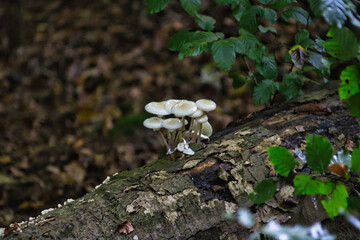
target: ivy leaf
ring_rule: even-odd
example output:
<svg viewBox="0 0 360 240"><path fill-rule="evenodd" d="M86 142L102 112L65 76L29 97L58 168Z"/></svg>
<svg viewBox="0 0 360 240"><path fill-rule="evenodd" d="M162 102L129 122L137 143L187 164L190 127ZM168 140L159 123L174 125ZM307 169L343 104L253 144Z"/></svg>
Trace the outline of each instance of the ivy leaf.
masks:
<svg viewBox="0 0 360 240"><path fill-rule="evenodd" d="M308 51L309 55L309 62L324 75L329 75L330 73L330 62L320 54L316 53L312 51Z"/></svg>
<svg viewBox="0 0 360 240"><path fill-rule="evenodd" d="M301 69L303 68L305 64L308 59L309 54L308 54L307 50L303 48L303 47L299 45L296 45L290 49L289 52L289 53L291 57L292 62L294 63L296 67Z"/></svg>
<svg viewBox="0 0 360 240"><path fill-rule="evenodd" d="M331 181L323 182L318 178L303 174L299 174L294 177L295 194L298 195L326 195L330 194L332 190L334 185Z"/></svg>
<svg viewBox="0 0 360 240"><path fill-rule="evenodd" d="M232 42L228 40L221 40L214 42L211 46L211 50L214 60L220 69L224 71L229 71L235 62L235 53Z"/></svg>
<svg viewBox="0 0 360 240"><path fill-rule="evenodd" d="M252 33L256 31L258 27L259 23L259 22L263 16L264 12L262 7L257 5L254 5L244 10L239 20L240 26L245 29Z"/></svg>
<svg viewBox="0 0 360 240"><path fill-rule="evenodd" d="M348 99L353 95L354 95L360 91L359 89L360 81L360 68L356 65L352 65L345 68L341 73L340 77L341 81L339 88L338 88L340 99Z"/></svg>
<svg viewBox="0 0 360 240"><path fill-rule="evenodd" d="M262 82L255 86L253 96L255 104L262 104L266 103L275 92L277 88L277 83L276 83L271 80L263 80Z"/></svg>
<svg viewBox="0 0 360 240"><path fill-rule="evenodd" d="M325 46L326 52L330 54L332 56L341 60L345 61L353 59L357 54L359 45L358 46L357 40L353 32L349 29L345 27L340 29L335 28L331 28L327 34L328 37L332 37L332 39L326 40L324 44Z"/></svg>
<svg viewBox="0 0 360 240"><path fill-rule="evenodd" d="M353 95L348 99L347 106L349 112L354 116L358 118L360 118L360 92L359 92L354 95ZM359 122L360 124L360 121Z"/></svg>
<svg viewBox="0 0 360 240"><path fill-rule="evenodd" d="M180 2L182 6L187 13L192 16L195 16L198 12L200 8L201 4L200 0L180 0Z"/></svg>
<svg viewBox="0 0 360 240"><path fill-rule="evenodd" d="M271 147L266 150L269 156L271 162L274 166L276 172L282 176L288 176L289 172L294 169L296 165L296 163L293 156L290 151L285 148L281 147Z"/></svg>
<svg viewBox="0 0 360 240"><path fill-rule="evenodd" d="M304 81L306 78L296 73L291 73L282 78L282 82L281 82L279 91L284 95L285 95L288 100L290 100L297 97L302 94L302 91L301 90L304 83Z"/></svg>
<svg viewBox="0 0 360 240"><path fill-rule="evenodd" d="M292 0L273 0L273 2L271 6L274 9L281 9L289 6L290 3L294 1Z"/></svg>
<svg viewBox="0 0 360 240"><path fill-rule="evenodd" d="M258 27L261 33L265 33L269 31L270 32L272 32L276 34L277 32L277 30L275 28L271 27L265 27L261 25L258 26L260 27Z"/></svg>
<svg viewBox="0 0 360 240"><path fill-rule="evenodd" d="M214 29L215 21L216 23L215 19L209 16L200 14L196 14L195 19L200 28L207 31L211 31Z"/></svg>
<svg viewBox="0 0 360 240"><path fill-rule="evenodd" d="M266 8L265 8L263 9L264 13L264 17L266 20L267 21L271 23L272 24L274 24L275 23L277 19L277 15L276 11L272 10L274 9Z"/></svg>
<svg viewBox="0 0 360 240"><path fill-rule="evenodd" d="M306 137L306 160L310 168L311 168L316 172L321 173L325 171L326 171L331 159L333 154L333 150L331 145L329 141L325 138L319 135L314 135L308 134Z"/></svg>
<svg viewBox="0 0 360 240"><path fill-rule="evenodd" d="M276 78L278 73L276 61L275 61L274 57L270 56L263 56L261 64L257 64L256 67L256 68L262 76L266 79L274 79Z"/></svg>
<svg viewBox="0 0 360 240"><path fill-rule="evenodd" d="M344 209L344 211L347 207L347 199L349 196L346 188L342 183L338 181L336 184L335 188L331 194L330 197L323 200L321 202L324 208L327 212L330 218L333 218L339 214L340 209Z"/></svg>
<svg viewBox="0 0 360 240"><path fill-rule="evenodd" d="M233 80L232 85L234 89L236 89L240 88L245 85L245 84L249 79L249 77L248 77L236 72L232 73L229 76L233 78Z"/></svg>
<svg viewBox="0 0 360 240"><path fill-rule="evenodd" d="M360 147L359 147L355 149L354 149L352 153L351 160L351 170L355 171L360 172Z"/></svg>
<svg viewBox="0 0 360 240"><path fill-rule="evenodd" d="M307 11L302 8L295 6L291 6L281 14L281 17L287 22L289 22L290 18L292 18L296 21L301 23L305 25L307 25L309 14Z"/></svg>
<svg viewBox="0 0 360 240"><path fill-rule="evenodd" d="M164 9L167 5L169 1L170 0L146 0L145 4L145 8L147 12L151 14L159 12Z"/></svg>
<svg viewBox="0 0 360 240"><path fill-rule="evenodd" d="M253 192L249 194L249 197L252 202L256 204L260 204L265 202L274 196L274 195L276 191L277 185L273 180L266 179L257 184Z"/></svg>

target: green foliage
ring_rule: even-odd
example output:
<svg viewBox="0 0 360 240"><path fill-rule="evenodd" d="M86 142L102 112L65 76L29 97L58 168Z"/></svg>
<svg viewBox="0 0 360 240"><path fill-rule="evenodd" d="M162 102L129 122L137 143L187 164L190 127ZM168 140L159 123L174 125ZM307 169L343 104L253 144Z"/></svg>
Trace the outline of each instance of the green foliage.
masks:
<svg viewBox="0 0 360 240"><path fill-rule="evenodd" d="M211 50L214 60L220 69L224 71L229 71L234 63L235 63L235 53L234 48L231 41L228 39L224 40L220 40L215 42L211 45Z"/></svg>
<svg viewBox="0 0 360 240"><path fill-rule="evenodd" d="M353 95L354 95L359 92L360 78L360 68L356 65L352 65L345 68L342 72L340 77L341 81L339 88L339 93L340 99L348 99Z"/></svg>
<svg viewBox="0 0 360 240"><path fill-rule="evenodd" d="M233 78L233 82L232 84L234 89L236 89L240 88L245 85L246 82L249 81L249 77L243 75L239 73L233 72L235 73L231 73L230 76L231 77Z"/></svg>
<svg viewBox="0 0 360 240"><path fill-rule="evenodd" d="M295 192L296 195L328 195L332 192L333 186L334 185L331 181L323 182L318 178L308 175L300 174L295 176L294 180Z"/></svg>
<svg viewBox="0 0 360 240"><path fill-rule="evenodd" d="M146 0L145 4L145 8L148 13L150 13L150 14L159 12L164 9L167 5L169 1L170 0Z"/></svg>
<svg viewBox="0 0 360 240"><path fill-rule="evenodd" d="M319 135L314 135L308 134L306 137L306 160L308 165L316 172L321 173L325 171L326 171L331 159L333 154L333 150L331 145L329 141L325 138Z"/></svg>
<svg viewBox="0 0 360 240"><path fill-rule="evenodd" d="M290 151L285 148L281 147L271 147L266 150L269 156L271 162L274 166L276 172L282 176L288 176L289 172L294 169L296 165L296 163L293 156Z"/></svg>
<svg viewBox="0 0 360 240"><path fill-rule="evenodd" d="M275 82L271 80L263 80L262 82L255 86L253 96L255 104L262 104L268 101L273 94L274 94L278 87L278 84Z"/></svg>
<svg viewBox="0 0 360 240"><path fill-rule="evenodd" d="M249 196L250 200L254 203L259 204L266 202L268 200L273 197L276 191L277 185L273 180L265 179L256 185L254 192L250 193Z"/></svg>
<svg viewBox="0 0 360 240"><path fill-rule="evenodd" d="M347 104L348 111L354 116L358 118L360 118L360 92L357 93L349 98Z"/></svg>
<svg viewBox="0 0 360 240"><path fill-rule="evenodd" d="M351 170L355 171L360 172L360 147L359 147L355 149L354 149L352 153L351 160Z"/></svg>
<svg viewBox="0 0 360 240"><path fill-rule="evenodd" d="M334 189L329 197L321 201L322 204L325 209L329 215L330 218L333 218L338 215L340 210L343 209L345 210L347 207L347 199L349 196L346 188L341 182L337 182Z"/></svg>
<svg viewBox="0 0 360 240"><path fill-rule="evenodd" d="M358 51L359 45L355 36L353 32L349 29L345 27L340 29L336 28L331 28L327 34L327 36L332 38L333 39L326 40L324 44L325 44L325 48L327 53L328 53L332 56L341 60L345 61L353 59L357 55Z"/></svg>
<svg viewBox="0 0 360 240"><path fill-rule="evenodd" d="M276 78L278 74L278 70L276 62L273 56L263 56L261 62L256 65L256 68L261 75L266 79L274 79Z"/></svg>
<svg viewBox="0 0 360 240"><path fill-rule="evenodd" d="M291 6L281 14L281 17L288 23L291 18L294 19L296 21L306 25L308 24L309 13L305 10L302 8L295 6Z"/></svg>
<svg viewBox="0 0 360 240"><path fill-rule="evenodd" d="M187 13L192 16L196 16L199 10L201 5L201 1L199 0L180 0L180 2L182 6Z"/></svg>
<svg viewBox="0 0 360 240"><path fill-rule="evenodd" d="M264 15L264 11L262 7L260 6L254 5L256 6L252 6L244 10L244 11L241 15L240 19L239 20L240 27L241 27L247 30L252 33L254 33L258 28L259 22L263 16Z"/></svg>
<svg viewBox="0 0 360 240"><path fill-rule="evenodd" d="M304 83L307 79L307 78L302 75L295 72L289 74L284 77L283 77L282 81L280 85L279 91L290 100L300 95L302 95L302 91L301 89Z"/></svg>

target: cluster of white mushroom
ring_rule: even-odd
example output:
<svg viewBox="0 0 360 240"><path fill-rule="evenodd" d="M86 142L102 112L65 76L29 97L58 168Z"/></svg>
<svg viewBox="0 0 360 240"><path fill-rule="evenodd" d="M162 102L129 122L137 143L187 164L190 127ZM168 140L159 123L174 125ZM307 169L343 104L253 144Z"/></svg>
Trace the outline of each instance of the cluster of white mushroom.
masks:
<svg viewBox="0 0 360 240"><path fill-rule="evenodd" d="M167 154L171 154L177 150L185 154L193 155L194 151L188 145L193 142L198 142L204 139L209 139L213 131L212 127L208 121L208 118L206 112L212 111L216 109L216 103L207 99L201 99L195 102L186 100L169 99L170 100L159 102L150 102L145 107L146 111L157 116L146 119L143 123L144 126L159 132L163 143L167 149ZM161 130L163 128L166 132L166 138L163 134ZM170 116L169 118L165 118L165 116ZM190 124L188 127L189 122L190 120Z"/></svg>

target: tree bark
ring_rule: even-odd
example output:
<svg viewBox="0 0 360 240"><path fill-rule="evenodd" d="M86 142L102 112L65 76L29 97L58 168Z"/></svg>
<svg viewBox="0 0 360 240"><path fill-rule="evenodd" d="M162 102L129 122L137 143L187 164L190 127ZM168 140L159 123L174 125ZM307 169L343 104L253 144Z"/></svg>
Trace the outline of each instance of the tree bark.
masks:
<svg viewBox="0 0 360 240"><path fill-rule="evenodd" d="M318 197L303 196L299 197L295 196L292 181L295 176L292 172L288 178L279 177L270 164L265 149L271 146L282 146L290 150L304 151L304 140L306 133L320 134L328 138L336 150L343 148L347 140L359 133L359 127L355 118L348 113L344 104L339 101L335 91L325 90L279 107L262 111L243 121L232 125L214 136L210 143L194 145L196 152L192 157L184 157L179 154L172 157L164 156L149 165L132 171L120 172L111 177L100 186L81 198L39 216L34 220L19 224L21 228L7 235L5 239L186 239L247 239L251 231L226 217L224 213L235 213L239 207L251 208L257 217L257 227L273 219L281 223L311 225L318 220L340 239L358 239L360 233L341 217L330 220L323 208ZM264 204L254 205L248 198L248 193L253 191L254 185L265 178L272 178L278 182L278 189L275 197ZM134 231L126 235L126 228L121 225L125 220L132 224ZM349 189L360 188L346 183ZM310 171L306 167L302 171Z"/></svg>

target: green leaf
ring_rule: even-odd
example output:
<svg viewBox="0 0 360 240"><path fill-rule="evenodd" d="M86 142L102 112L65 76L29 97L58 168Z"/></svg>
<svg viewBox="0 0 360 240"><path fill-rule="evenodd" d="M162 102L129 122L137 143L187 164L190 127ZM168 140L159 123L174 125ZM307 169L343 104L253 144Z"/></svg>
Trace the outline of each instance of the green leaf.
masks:
<svg viewBox="0 0 360 240"><path fill-rule="evenodd" d="M308 51L309 55L309 62L324 75L329 75L330 73L330 62L320 54L316 53L312 51Z"/></svg>
<svg viewBox="0 0 360 240"><path fill-rule="evenodd" d="M211 47L211 50L214 60L220 69L224 71L229 71L235 62L235 53L233 45L231 41L227 40L221 40L214 42Z"/></svg>
<svg viewBox="0 0 360 240"><path fill-rule="evenodd" d="M271 23L272 24L274 24L275 23L277 19L277 15L276 11L272 10L274 9L266 8L265 8L263 9L264 13L264 17L266 20L267 21Z"/></svg>
<svg viewBox="0 0 360 240"><path fill-rule="evenodd" d="M332 39L326 40L324 44L325 46L326 52L330 54L332 56L341 60L345 61L353 59L357 54L359 45L358 46L357 40L353 32L349 29L345 27L340 29L335 28L331 28L328 33L327 35L328 37L332 37Z"/></svg>
<svg viewBox="0 0 360 240"><path fill-rule="evenodd" d="M355 149L354 149L352 153L351 160L351 170L354 171L360 172L360 147L359 147Z"/></svg>
<svg viewBox="0 0 360 240"><path fill-rule="evenodd" d="M301 90L304 83L304 79L306 79L306 78L302 76L295 73L291 73L282 78L282 82L281 82L279 91L284 95L285 95L288 100L295 98L302 94L302 92Z"/></svg>
<svg viewBox="0 0 360 240"><path fill-rule="evenodd" d="M169 1L170 0L146 0L145 3L145 8L147 12L151 14L159 12L164 9L167 5Z"/></svg>
<svg viewBox="0 0 360 240"><path fill-rule="evenodd" d="M348 206L346 210L350 212L352 214L359 217L360 215L360 198L358 197L349 197L348 200Z"/></svg>
<svg viewBox="0 0 360 240"><path fill-rule="evenodd" d="M229 41L231 41L234 47L235 52L239 53L240 54L245 55L254 60L257 62L260 62L264 53L264 50L262 49L260 41L252 34L244 29L240 29L239 32L240 37L233 37L229 38Z"/></svg>
<svg viewBox="0 0 360 240"><path fill-rule="evenodd" d="M295 6L291 6L285 11L281 14L281 17L287 22L289 22L290 18L292 18L296 21L301 23L307 25L309 14L307 11L302 8Z"/></svg>
<svg viewBox="0 0 360 240"><path fill-rule="evenodd" d="M308 134L306 137L306 159L307 163L311 169L312 168L315 172L321 173L325 171L326 171L332 157L333 153L332 145L330 143L327 139L319 135L314 135Z"/></svg>
<svg viewBox="0 0 360 240"><path fill-rule="evenodd" d="M281 9L289 6L291 2L295 2L292 0L274 0L271 6L274 9Z"/></svg>
<svg viewBox="0 0 360 240"><path fill-rule="evenodd" d="M233 80L232 85L234 89L237 89L242 87L249 79L249 77L248 77L236 72L232 73L229 76L233 78Z"/></svg>
<svg viewBox="0 0 360 240"><path fill-rule="evenodd" d="M250 8L252 5L249 0L239 0L239 3L237 4L233 4L232 7L233 15L238 22L239 22L241 17L246 9Z"/></svg>
<svg viewBox="0 0 360 240"><path fill-rule="evenodd" d="M258 26L260 27L258 27L261 33L265 33L269 31L270 32L272 32L276 34L277 32L275 28L271 27L265 27L261 25Z"/></svg>
<svg viewBox="0 0 360 240"><path fill-rule="evenodd" d="M244 10L239 20L240 27L241 27L247 30L252 33L256 31L258 28L259 22L263 16L264 12L262 7L260 6L254 5L256 6L252 6Z"/></svg>
<svg viewBox="0 0 360 240"><path fill-rule="evenodd" d="M347 66L341 73L340 77L341 81L339 88L338 87L340 99L348 99L353 95L354 95L360 91L359 89L360 79L360 67L356 65L350 65L352 66Z"/></svg>
<svg viewBox="0 0 360 240"><path fill-rule="evenodd" d="M360 92L359 92L354 95L353 95L348 99L347 104L348 111L354 116L358 118L360 118Z"/></svg>
<svg viewBox="0 0 360 240"><path fill-rule="evenodd" d="M181 31L175 34L171 37L170 37L168 46L171 51L179 51L182 47L188 40L188 39L192 33L191 33L187 30L181 30Z"/></svg>
<svg viewBox="0 0 360 240"><path fill-rule="evenodd" d="M321 201L322 205L329 215L330 218L333 218L339 214L340 209L344 209L344 211L347 207L347 199L349 196L346 188L342 183L338 181L336 184L335 188L332 193L331 192L330 198L327 198Z"/></svg>
<svg viewBox="0 0 360 240"><path fill-rule="evenodd" d="M318 178L303 174L299 174L294 177L295 194L298 195L327 195L331 193L334 185L331 181L323 182Z"/></svg>
<svg viewBox="0 0 360 240"><path fill-rule="evenodd" d="M293 156L290 151L285 148L281 147L271 147L266 150L269 156L271 162L274 166L276 172L282 176L288 176L289 172L294 169L296 165L296 163Z"/></svg>
<svg viewBox="0 0 360 240"><path fill-rule="evenodd" d="M216 23L215 19L209 16L200 14L197 14L195 17L195 19L200 28L207 31L211 31L214 29L215 21Z"/></svg>
<svg viewBox="0 0 360 240"><path fill-rule="evenodd" d="M262 82L255 86L253 96L255 104L262 104L266 103L275 92L277 88L277 87L276 83L271 80L263 80Z"/></svg>
<svg viewBox="0 0 360 240"><path fill-rule="evenodd" d="M314 49L318 51L319 52L325 52L324 40L323 40L319 37L317 36L315 40Z"/></svg>
<svg viewBox="0 0 360 240"><path fill-rule="evenodd" d="M276 192L277 184L272 180L266 179L257 184L253 192L249 194L249 197L252 202L256 204L260 204L265 202L271 198L273 197Z"/></svg>
<svg viewBox="0 0 360 240"><path fill-rule="evenodd" d="M330 25L336 26L341 29L348 17L354 26L360 27L360 23L358 14L355 6L351 0L334 0L328 1L324 0L318 1L320 0L307 0L310 4L311 9L314 14L319 17L321 14Z"/></svg>
<svg viewBox="0 0 360 240"><path fill-rule="evenodd" d="M300 30L295 36L295 43L298 45L300 45L305 48L310 48L314 46L315 42L311 39L309 38L309 34L308 30L304 29L302 30Z"/></svg>
<svg viewBox="0 0 360 240"><path fill-rule="evenodd" d="M273 0L258 0L258 2L265 5L271 2Z"/></svg>
<svg viewBox="0 0 360 240"><path fill-rule="evenodd" d="M274 57L270 56L263 56L261 64L257 64L256 67L256 68L262 76L266 79L274 79L276 78L278 73L276 61L275 61Z"/></svg>
<svg viewBox="0 0 360 240"><path fill-rule="evenodd" d="M236 4L240 1L238 0L217 0L217 4L220 5L235 4Z"/></svg>
<svg viewBox="0 0 360 240"><path fill-rule="evenodd" d="M199 10L201 5L201 1L199 0L180 0L180 2L182 6L187 13L192 16L196 16Z"/></svg>

